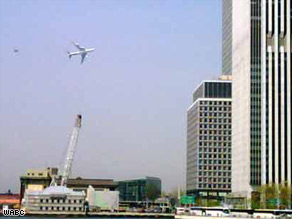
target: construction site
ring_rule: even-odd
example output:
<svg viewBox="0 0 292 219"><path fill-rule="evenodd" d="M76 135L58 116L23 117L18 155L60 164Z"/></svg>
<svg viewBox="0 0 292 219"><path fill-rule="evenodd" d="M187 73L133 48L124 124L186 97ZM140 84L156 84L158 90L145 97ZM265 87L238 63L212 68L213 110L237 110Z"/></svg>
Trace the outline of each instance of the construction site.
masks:
<svg viewBox="0 0 292 219"><path fill-rule="evenodd" d="M112 181L108 180L101 180L97 186L96 184L96 180L88 180L82 184L82 179L79 179L80 185L73 189L68 187L68 183L75 184L69 180L71 173L74 156L78 142L78 138L81 127L82 119L82 115L77 115L71 136L70 137L69 143L64 164L59 175L57 168L49 168L45 171L28 171L25 176L21 177L21 206L27 213L46 212L74 212L76 213L96 210L118 211L119 205L119 191L111 191L116 187ZM39 179L39 181L29 181L32 176ZM99 191L95 190L96 186ZM87 188L83 186L86 184Z"/></svg>
<svg viewBox="0 0 292 219"><path fill-rule="evenodd" d="M53 167L49 167L45 169L35 169L27 170L25 174L20 177L20 193L19 198L21 207L28 214L35 214L40 215L44 214L57 215L66 215L71 214L75 215L90 214L103 214L106 212L125 212L132 208L132 212L139 212L134 209L140 209L153 208L159 206L169 207L170 201L164 203L152 201L159 198L161 194L161 180L156 177L147 177L143 179L128 180L116 182L112 179L86 179L79 177L75 178L71 178L72 168L82 122L82 116L77 114L72 133L70 137L65 159L60 169ZM153 199L149 200L147 193L150 187Z"/></svg>

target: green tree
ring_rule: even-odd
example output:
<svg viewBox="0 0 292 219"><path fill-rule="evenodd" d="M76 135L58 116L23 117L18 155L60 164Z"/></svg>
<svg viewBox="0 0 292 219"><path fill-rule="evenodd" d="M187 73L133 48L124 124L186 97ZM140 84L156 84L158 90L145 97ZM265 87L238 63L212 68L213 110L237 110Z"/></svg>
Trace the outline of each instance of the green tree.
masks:
<svg viewBox="0 0 292 219"><path fill-rule="evenodd" d="M286 182L285 184L280 186L279 193L279 197L281 201L280 206L282 208L290 208L291 198L291 186L289 187Z"/></svg>
<svg viewBox="0 0 292 219"><path fill-rule="evenodd" d="M258 191L254 191L256 192L252 192L251 199L251 208L253 209L257 209L261 208L261 193Z"/></svg>
<svg viewBox="0 0 292 219"><path fill-rule="evenodd" d="M216 200L208 200L207 202L207 206L210 207L216 207L220 206L220 201Z"/></svg>
<svg viewBox="0 0 292 219"><path fill-rule="evenodd" d="M260 186L257 190L260 196L260 208L262 208L275 209L279 207L282 208L289 208L291 204L291 185L290 187L285 183L281 185L279 184L268 184ZM258 203L254 203L256 207L258 206Z"/></svg>
<svg viewBox="0 0 292 219"><path fill-rule="evenodd" d="M197 197L195 200L195 205L198 206L202 206L202 202L201 198Z"/></svg>

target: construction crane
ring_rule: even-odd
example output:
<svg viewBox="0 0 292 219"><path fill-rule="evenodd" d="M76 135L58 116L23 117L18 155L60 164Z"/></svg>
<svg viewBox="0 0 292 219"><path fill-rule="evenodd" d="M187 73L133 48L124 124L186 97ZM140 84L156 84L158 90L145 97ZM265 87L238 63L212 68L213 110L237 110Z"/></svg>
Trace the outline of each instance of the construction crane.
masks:
<svg viewBox="0 0 292 219"><path fill-rule="evenodd" d="M79 132L81 127L81 123L82 117L79 113L76 118L75 123L70 139L68 147L67 152L66 158L62 174L61 184L59 185L64 186L68 185L67 184L67 181L71 173L71 171L74 155L76 148L78 140Z"/></svg>

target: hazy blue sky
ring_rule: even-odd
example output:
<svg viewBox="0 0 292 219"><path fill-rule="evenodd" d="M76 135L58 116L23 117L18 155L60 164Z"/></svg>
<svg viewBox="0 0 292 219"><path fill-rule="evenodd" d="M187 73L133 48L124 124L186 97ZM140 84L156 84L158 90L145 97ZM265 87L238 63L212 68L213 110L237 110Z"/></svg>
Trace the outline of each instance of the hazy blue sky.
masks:
<svg viewBox="0 0 292 219"><path fill-rule="evenodd" d="M83 116L83 125L73 166L73 176L99 178L128 179L147 176L159 176L162 180L164 190L171 190L179 185L185 187L186 139L186 110L191 103L191 94L201 80L216 78L221 72L221 0L215 0L73 0L69 1L4 0L0 2L0 192L5 192L10 188L15 192L19 192L19 176L29 168L43 168L49 166L58 166L63 159L76 114L80 112ZM72 41L77 41L84 46L97 48L80 66L80 57L73 57L69 61L66 50L75 51ZM20 50L18 54L13 53L14 47Z"/></svg>

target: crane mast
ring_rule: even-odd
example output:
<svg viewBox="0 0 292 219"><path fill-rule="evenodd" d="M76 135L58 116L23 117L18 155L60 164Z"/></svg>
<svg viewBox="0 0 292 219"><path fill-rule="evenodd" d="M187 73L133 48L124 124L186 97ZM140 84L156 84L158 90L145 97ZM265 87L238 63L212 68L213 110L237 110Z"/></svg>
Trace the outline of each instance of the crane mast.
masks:
<svg viewBox="0 0 292 219"><path fill-rule="evenodd" d="M79 132L81 127L81 123L82 117L79 113L76 118L75 123L70 139L65 162L62 174L61 185L61 186L65 186L67 185L67 181L71 173L71 171L74 155L76 148L78 140Z"/></svg>

